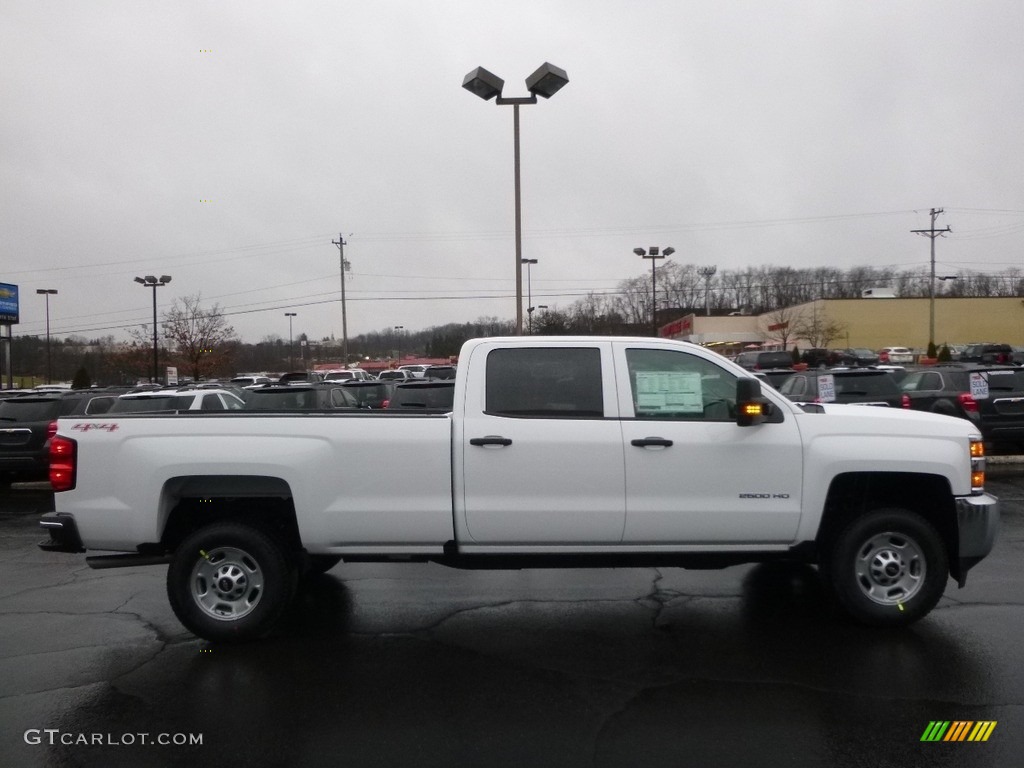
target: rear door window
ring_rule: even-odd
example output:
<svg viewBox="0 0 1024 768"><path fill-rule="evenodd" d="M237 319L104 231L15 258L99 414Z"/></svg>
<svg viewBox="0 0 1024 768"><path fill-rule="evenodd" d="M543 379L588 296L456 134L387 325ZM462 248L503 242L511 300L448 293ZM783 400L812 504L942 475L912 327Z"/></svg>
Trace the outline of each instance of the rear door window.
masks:
<svg viewBox="0 0 1024 768"><path fill-rule="evenodd" d="M603 417L604 413L600 348L510 348L492 350L487 358L486 377L486 412L492 415L524 417L564 418Z"/></svg>

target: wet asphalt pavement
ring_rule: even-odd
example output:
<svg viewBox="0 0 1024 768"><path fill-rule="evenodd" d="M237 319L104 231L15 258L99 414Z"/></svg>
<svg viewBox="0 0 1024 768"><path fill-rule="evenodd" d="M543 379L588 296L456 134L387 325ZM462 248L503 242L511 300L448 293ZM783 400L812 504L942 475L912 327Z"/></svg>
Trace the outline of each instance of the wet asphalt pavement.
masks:
<svg viewBox="0 0 1024 768"><path fill-rule="evenodd" d="M49 507L49 493L20 489L0 491L0 766L778 766L1024 766L1024 465L995 468L988 487L1003 500L1003 526L994 552L972 571L964 591L949 583L947 595L929 617L907 630L883 631L855 627L834 614L810 567L748 566L705 572L668 569L466 572L430 565L344 565L311 582L301 592L284 628L263 642L225 647L197 640L177 623L164 595L165 566L92 571L80 556L43 553L34 511ZM925 728L934 720L998 722L985 743L921 743Z"/></svg>

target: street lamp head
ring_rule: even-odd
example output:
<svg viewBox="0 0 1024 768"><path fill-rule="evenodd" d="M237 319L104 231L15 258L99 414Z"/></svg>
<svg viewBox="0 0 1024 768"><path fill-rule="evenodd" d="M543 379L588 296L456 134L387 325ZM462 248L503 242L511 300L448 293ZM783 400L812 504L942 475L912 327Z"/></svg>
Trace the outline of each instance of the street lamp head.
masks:
<svg viewBox="0 0 1024 768"><path fill-rule="evenodd" d="M538 263L538 260L536 259L521 258L520 261L522 264L533 265Z"/></svg>
<svg viewBox="0 0 1024 768"><path fill-rule="evenodd" d="M153 284L157 283L157 279L155 276L151 275L146 275L145 278L145 282L148 284Z"/></svg>
<svg viewBox="0 0 1024 768"><path fill-rule="evenodd" d="M170 283L172 279L171 276L167 275L161 275L160 278L160 282L161 284L165 284Z"/></svg>
<svg viewBox="0 0 1024 768"><path fill-rule="evenodd" d="M500 96L505 82L500 78L482 67L478 67L465 76L462 87L483 99L488 100Z"/></svg>
<svg viewBox="0 0 1024 768"><path fill-rule="evenodd" d="M567 72L549 63L545 63L526 79L526 87L532 95L549 98L569 82Z"/></svg>
<svg viewBox="0 0 1024 768"><path fill-rule="evenodd" d="M297 315L297 313L293 312L287 312L286 311L285 316L292 317L298 316Z"/></svg>
<svg viewBox="0 0 1024 768"><path fill-rule="evenodd" d="M641 248L638 247L633 249L634 254L635 254L642 257L646 256L646 252L645 249Z"/></svg>
<svg viewBox="0 0 1024 768"><path fill-rule="evenodd" d="M672 247L668 247L663 250L663 255L667 257L675 253L675 249Z"/></svg>
<svg viewBox="0 0 1024 768"><path fill-rule="evenodd" d="M146 284L146 280L140 277L135 276L134 281L140 284L144 285Z"/></svg>
<svg viewBox="0 0 1024 768"><path fill-rule="evenodd" d="M57 289L37 289L36 292L38 294L55 295L59 293Z"/></svg>

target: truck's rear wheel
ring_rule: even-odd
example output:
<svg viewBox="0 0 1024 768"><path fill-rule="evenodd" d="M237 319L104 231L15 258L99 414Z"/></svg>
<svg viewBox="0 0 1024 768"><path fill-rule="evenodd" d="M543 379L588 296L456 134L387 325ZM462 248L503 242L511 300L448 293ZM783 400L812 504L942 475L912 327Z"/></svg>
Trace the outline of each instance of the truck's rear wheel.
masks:
<svg viewBox="0 0 1024 768"><path fill-rule="evenodd" d="M262 532L248 525L227 522L209 525L189 535L177 549L168 570L167 589L172 608L182 624L196 635L211 641L244 641L262 636L271 629L287 606L294 592L296 573L283 552Z"/></svg>
<svg viewBox="0 0 1024 768"><path fill-rule="evenodd" d="M878 626L896 626L909 624L925 616L937 603L943 594L948 576L948 557L942 540L935 528L921 516L905 509L891 508L876 511L855 520L837 537L831 551L825 554L827 578L840 604L858 622Z"/></svg>

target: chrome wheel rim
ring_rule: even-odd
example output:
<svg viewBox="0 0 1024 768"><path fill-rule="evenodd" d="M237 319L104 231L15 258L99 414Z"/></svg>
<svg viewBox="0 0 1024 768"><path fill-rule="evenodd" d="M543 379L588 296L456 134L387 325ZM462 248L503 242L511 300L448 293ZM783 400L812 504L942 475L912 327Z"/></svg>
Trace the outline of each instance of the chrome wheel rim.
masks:
<svg viewBox="0 0 1024 768"><path fill-rule="evenodd" d="M207 551L200 551L202 556L193 569L191 580L191 592L196 605L208 616L217 620L228 621L240 619L254 610L259 603L264 590L264 577L257 561L245 551L232 547L220 547Z"/></svg>
<svg viewBox="0 0 1024 768"><path fill-rule="evenodd" d="M863 594L873 602L884 606L900 605L914 597L922 588L927 572L925 556L919 544L913 539L905 534L891 531L877 534L866 541L859 549L855 563L856 581Z"/></svg>

